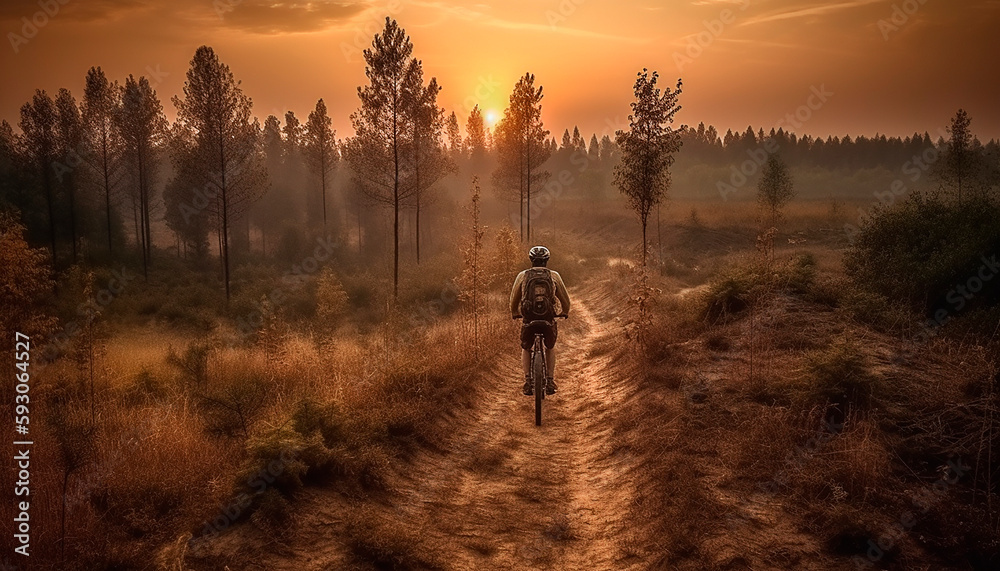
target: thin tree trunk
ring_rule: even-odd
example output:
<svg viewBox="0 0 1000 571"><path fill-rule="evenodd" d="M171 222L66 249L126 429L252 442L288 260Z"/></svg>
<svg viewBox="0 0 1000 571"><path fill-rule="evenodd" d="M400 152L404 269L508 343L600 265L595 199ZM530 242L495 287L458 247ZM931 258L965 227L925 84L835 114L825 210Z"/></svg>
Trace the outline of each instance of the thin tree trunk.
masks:
<svg viewBox="0 0 1000 571"><path fill-rule="evenodd" d="M224 147L220 142L221 188L222 212L222 242L225 291L227 304L230 298L229 248L228 239L228 204L226 183L225 160L225 152Z"/></svg>
<svg viewBox="0 0 1000 571"><path fill-rule="evenodd" d="M415 171L416 195L415 237L416 253L416 259L418 266L420 263L420 204L421 192L422 190L420 184L420 158L419 143L416 149Z"/></svg>
<svg viewBox="0 0 1000 571"><path fill-rule="evenodd" d="M527 132L526 135L525 156L526 186L525 198L526 206L526 221L528 242L531 242L531 170L531 155L530 150L531 145L530 136Z"/></svg>
<svg viewBox="0 0 1000 571"><path fill-rule="evenodd" d="M326 194L326 177L325 170L321 165L321 183L322 201L323 215L324 233L326 234L328 231L327 213Z"/></svg>
<svg viewBox="0 0 1000 571"><path fill-rule="evenodd" d="M658 262L662 265L663 261L662 242L662 238L660 216L661 205L657 202L657 227L658 249Z"/></svg>
<svg viewBox="0 0 1000 571"><path fill-rule="evenodd" d="M394 164L394 225L393 229L394 237L393 298L398 301L398 282L399 260L399 157L397 135L397 114L396 105L394 105L393 112L393 142Z"/></svg>
<svg viewBox="0 0 1000 571"><path fill-rule="evenodd" d="M72 247L72 256L74 264L78 261L77 240L76 212L75 205L75 184L73 176L71 172L68 176L67 193L69 202L70 224L70 228Z"/></svg>
<svg viewBox="0 0 1000 571"><path fill-rule="evenodd" d="M144 271L145 278L148 280L148 273L146 269L149 263L150 251L149 208L145 163L145 158L142 151L142 143L137 150L138 156L140 212L142 235L142 240Z"/></svg>
<svg viewBox="0 0 1000 571"><path fill-rule="evenodd" d="M102 143L102 172L104 181L105 193L107 233L109 255L113 255L112 234L111 208L110 199L110 181L108 149L107 134L105 131Z"/></svg>
<svg viewBox="0 0 1000 571"><path fill-rule="evenodd" d="M643 218L642 223L642 265L645 267L647 263L646 255L647 253L647 220Z"/></svg>
<svg viewBox="0 0 1000 571"><path fill-rule="evenodd" d="M53 264L53 268L57 268L56 255L56 236L55 238L56 229L54 217L54 213L51 177L49 173L49 167L46 163L42 165L43 177L43 184L45 188L48 214L50 241Z"/></svg>
<svg viewBox="0 0 1000 571"><path fill-rule="evenodd" d="M522 243L526 242L525 230L524 226L525 226L524 190L523 169L520 163L520 156L519 158L519 206L520 238Z"/></svg>
<svg viewBox="0 0 1000 571"><path fill-rule="evenodd" d="M137 203L137 197L133 197L132 201L133 205L133 214L134 230L136 245L140 249L142 256L144 279L148 280L146 264L144 240L144 230L140 229L140 207Z"/></svg>

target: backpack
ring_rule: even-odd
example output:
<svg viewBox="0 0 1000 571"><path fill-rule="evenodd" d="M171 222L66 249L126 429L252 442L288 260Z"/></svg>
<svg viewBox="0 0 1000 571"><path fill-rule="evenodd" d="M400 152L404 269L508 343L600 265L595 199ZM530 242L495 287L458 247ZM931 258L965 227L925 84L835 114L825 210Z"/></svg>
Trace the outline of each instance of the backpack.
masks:
<svg viewBox="0 0 1000 571"><path fill-rule="evenodd" d="M555 318L555 285L549 269L543 268L531 268L526 271L522 287L521 304L521 314L526 321L542 320L551 321Z"/></svg>

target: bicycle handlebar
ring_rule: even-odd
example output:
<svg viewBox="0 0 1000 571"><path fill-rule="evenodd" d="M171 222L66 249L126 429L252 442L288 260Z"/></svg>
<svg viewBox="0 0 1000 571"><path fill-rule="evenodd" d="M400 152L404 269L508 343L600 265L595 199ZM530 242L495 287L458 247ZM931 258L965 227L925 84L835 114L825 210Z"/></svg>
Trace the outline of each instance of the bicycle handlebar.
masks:
<svg viewBox="0 0 1000 571"><path fill-rule="evenodd" d="M544 320L536 320L528 323L527 326L529 327L533 327L545 325L553 325L554 320L551 322ZM558 315L553 319L566 319L569 317L565 315Z"/></svg>
<svg viewBox="0 0 1000 571"><path fill-rule="evenodd" d="M561 315L557 315L553 318L555 319L568 319L568 315L567 314L563 314ZM514 320L523 319L523 316L512 316L513 321ZM531 323L549 323L541 319L541 321L533 322Z"/></svg>

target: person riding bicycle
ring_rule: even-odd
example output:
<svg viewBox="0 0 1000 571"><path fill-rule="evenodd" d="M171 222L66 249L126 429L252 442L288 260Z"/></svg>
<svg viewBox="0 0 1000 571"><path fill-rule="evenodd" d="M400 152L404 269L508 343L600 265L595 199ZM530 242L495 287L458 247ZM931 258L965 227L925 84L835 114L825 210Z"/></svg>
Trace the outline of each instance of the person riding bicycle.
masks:
<svg viewBox="0 0 1000 571"><path fill-rule="evenodd" d="M531 351L536 333L542 333L546 350L546 394L555 394L556 386L554 381L555 353L554 348L557 337L557 328L554 320L556 316L569 317L570 301L567 290L559 273L546 267L550 257L550 251L543 246L536 246L531 248L528 254L532 267L519 273L513 285L510 298L510 310L514 319L523 318L520 338L522 350L522 365L525 381L522 391L524 395L533 395L530 369L531 365ZM529 326L531 322L544 321L544 325ZM561 313L556 313L555 301L559 302Z"/></svg>

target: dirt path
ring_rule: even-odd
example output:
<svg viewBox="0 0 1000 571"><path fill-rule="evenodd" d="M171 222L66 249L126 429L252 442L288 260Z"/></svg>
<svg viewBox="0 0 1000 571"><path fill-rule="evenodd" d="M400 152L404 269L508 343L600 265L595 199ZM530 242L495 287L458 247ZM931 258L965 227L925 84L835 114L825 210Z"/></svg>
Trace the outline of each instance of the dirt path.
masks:
<svg viewBox="0 0 1000 571"><path fill-rule="evenodd" d="M484 569L621 569L646 568L638 558L624 559L620 547L621 522L634 498L632 457L617 453L612 444L612 426L621 384L610 378L608 356L591 350L600 345L603 330L587 301L593 292L580 289L571 291L574 301L571 320L561 322L557 368L558 394L545 400L543 427L534 426L533 399L520 394L522 376L519 358L504 359L496 370L482 378L478 406L451 415L455 432L444 449L419 452L391 484L393 490L385 501L362 508L379 524L373 535L393 529L401 539L373 538L407 544L413 557L395 568L434 567L449 570ZM351 568L341 533L358 506L348 506L344 498L325 490L312 489L298 503L298 530L292 542L272 551L254 564L270 570L318 570Z"/></svg>
<svg viewBox="0 0 1000 571"><path fill-rule="evenodd" d="M533 425L533 399L519 394L521 375L517 361L510 358L489 382L493 383L473 421L459 428L462 432L445 453L414 463L414 471L398 484L403 502L399 507L402 518L416 523L429 538L428 544L445 556L445 569L572 568L623 569L616 543L618 523L632 497L632 485L623 477L628 468L614 454L609 438L615 399L606 377L606 359L589 353L601 330L586 302L586 292L574 291L575 303L571 320L561 324L557 371L560 393L545 400L543 427Z"/></svg>

